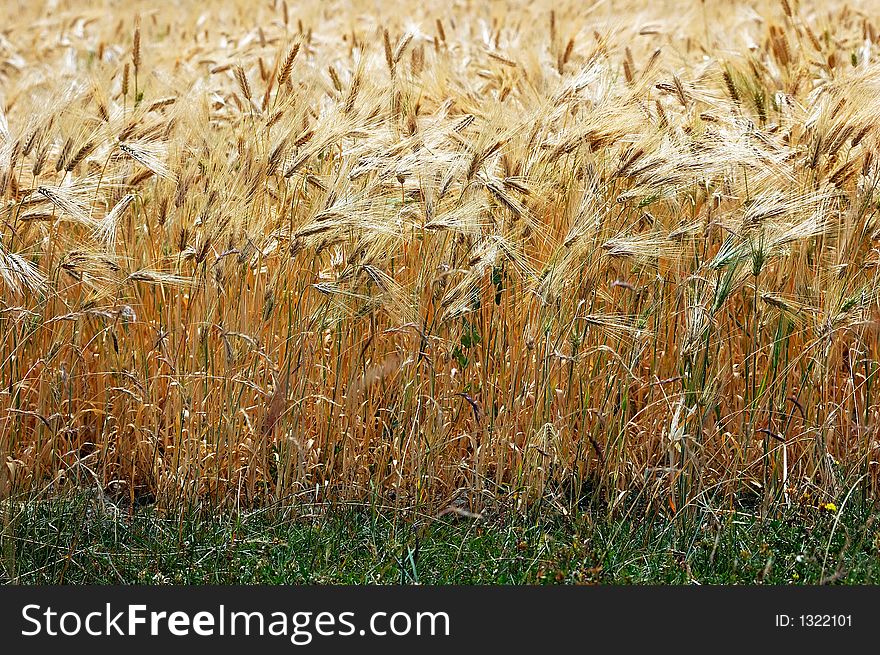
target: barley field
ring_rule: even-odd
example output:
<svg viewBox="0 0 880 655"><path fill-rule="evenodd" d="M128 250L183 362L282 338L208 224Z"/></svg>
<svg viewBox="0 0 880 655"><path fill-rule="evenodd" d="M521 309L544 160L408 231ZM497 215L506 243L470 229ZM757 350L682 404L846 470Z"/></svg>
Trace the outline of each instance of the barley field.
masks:
<svg viewBox="0 0 880 655"><path fill-rule="evenodd" d="M471 513L491 506L524 507L538 500L563 508L588 496L614 505L636 492L651 506L669 512L751 496L768 506L828 503L858 489L873 496L878 483L878 326L880 77L878 3L800 1L395 2L171 2L5 1L0 38L0 491L95 488L116 499L169 506L182 498L251 506L284 499L378 500L385 505Z"/></svg>

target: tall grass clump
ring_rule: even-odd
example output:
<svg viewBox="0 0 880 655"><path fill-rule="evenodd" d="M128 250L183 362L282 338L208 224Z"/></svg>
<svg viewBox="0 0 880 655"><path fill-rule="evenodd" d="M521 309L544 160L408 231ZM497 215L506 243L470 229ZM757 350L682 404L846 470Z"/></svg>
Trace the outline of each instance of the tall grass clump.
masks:
<svg viewBox="0 0 880 655"><path fill-rule="evenodd" d="M572 503L595 498L613 507L634 492L664 511L752 496L766 505L825 502L857 488L874 495L878 481L878 213L880 84L875 17L841 2L594 3L429 3L307 2L124 3L112 12L88 0L29 4L8 17L0 40L0 479L3 493L83 485L130 502L194 500L242 504L297 498L355 500L477 511L491 504Z"/></svg>

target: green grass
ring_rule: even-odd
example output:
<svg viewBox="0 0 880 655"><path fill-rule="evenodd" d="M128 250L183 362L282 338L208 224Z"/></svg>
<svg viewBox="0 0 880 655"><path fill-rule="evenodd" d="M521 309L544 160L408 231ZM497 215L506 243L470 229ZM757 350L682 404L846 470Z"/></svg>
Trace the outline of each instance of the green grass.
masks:
<svg viewBox="0 0 880 655"><path fill-rule="evenodd" d="M5 504L0 580L25 584L352 584L377 583L469 584L611 583L616 584L764 583L769 584L838 583L880 583L880 524L875 528L875 510L853 502L841 514L809 507L791 509L787 515L761 519L746 511L661 518L610 518L585 512L573 518L546 511L529 516L491 517L479 520L456 517L433 518L365 508L276 508L238 514L191 510L164 518L151 509L97 511L90 500L76 496Z"/></svg>

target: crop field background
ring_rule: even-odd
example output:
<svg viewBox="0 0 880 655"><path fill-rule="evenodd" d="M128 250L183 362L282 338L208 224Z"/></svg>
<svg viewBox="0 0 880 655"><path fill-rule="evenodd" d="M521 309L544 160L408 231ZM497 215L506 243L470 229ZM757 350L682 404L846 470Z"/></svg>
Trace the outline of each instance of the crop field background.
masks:
<svg viewBox="0 0 880 655"><path fill-rule="evenodd" d="M170 507L184 499L245 507L286 500L365 501L468 515L496 506L523 508L538 501L566 510L587 498L613 507L636 494L644 507L670 512L751 498L767 507L833 507L853 491L872 499L878 483L878 330L880 75L876 3L806 2L365 2L7 2L0 39L0 492L94 489L120 503Z"/></svg>

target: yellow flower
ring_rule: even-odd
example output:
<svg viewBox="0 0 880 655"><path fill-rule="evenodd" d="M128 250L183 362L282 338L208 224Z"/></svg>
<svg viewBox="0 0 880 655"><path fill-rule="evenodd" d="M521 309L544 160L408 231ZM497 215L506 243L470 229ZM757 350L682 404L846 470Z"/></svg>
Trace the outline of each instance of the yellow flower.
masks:
<svg viewBox="0 0 880 655"><path fill-rule="evenodd" d="M828 502L821 505L820 506L821 509L831 512L836 512L838 508L835 504L831 502Z"/></svg>

